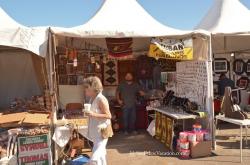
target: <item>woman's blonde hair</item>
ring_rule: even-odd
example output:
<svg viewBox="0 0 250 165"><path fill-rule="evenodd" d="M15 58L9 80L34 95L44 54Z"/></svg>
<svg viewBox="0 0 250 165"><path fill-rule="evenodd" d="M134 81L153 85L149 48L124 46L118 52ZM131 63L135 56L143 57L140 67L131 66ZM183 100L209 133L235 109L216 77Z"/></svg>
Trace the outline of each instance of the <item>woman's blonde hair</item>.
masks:
<svg viewBox="0 0 250 165"><path fill-rule="evenodd" d="M97 93L98 93L102 92L103 88L102 82L101 82L100 78L99 78L96 76L91 76L89 77L85 79L84 78L83 84L85 88L89 88L92 89Z"/></svg>

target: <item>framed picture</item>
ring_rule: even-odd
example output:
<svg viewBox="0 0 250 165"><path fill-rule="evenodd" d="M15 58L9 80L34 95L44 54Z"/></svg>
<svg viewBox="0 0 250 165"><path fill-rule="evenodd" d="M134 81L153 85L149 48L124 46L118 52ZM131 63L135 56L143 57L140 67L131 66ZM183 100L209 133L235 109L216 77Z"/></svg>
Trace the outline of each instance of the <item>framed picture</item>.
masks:
<svg viewBox="0 0 250 165"><path fill-rule="evenodd" d="M78 80L76 75L72 75L68 76L68 84L71 85L77 85L77 80Z"/></svg>
<svg viewBox="0 0 250 165"><path fill-rule="evenodd" d="M214 72L217 73L224 73L228 72L228 61L225 59L215 59L214 62Z"/></svg>
<svg viewBox="0 0 250 165"><path fill-rule="evenodd" d="M79 74L83 74L84 72L84 63L78 63L77 68L77 69L76 73Z"/></svg>
<svg viewBox="0 0 250 165"><path fill-rule="evenodd" d="M66 66L64 65L58 65L58 73L59 75L63 75L67 74L66 70Z"/></svg>
<svg viewBox="0 0 250 165"><path fill-rule="evenodd" d="M77 85L82 85L84 81L84 76L82 75L78 75L77 78Z"/></svg>
<svg viewBox="0 0 250 165"><path fill-rule="evenodd" d="M65 55L60 54L59 57L59 65L66 65L67 63L67 56Z"/></svg>
<svg viewBox="0 0 250 165"><path fill-rule="evenodd" d="M68 75L71 75L76 73L77 67L74 67L73 64L67 64L66 67L66 71Z"/></svg>
<svg viewBox="0 0 250 165"><path fill-rule="evenodd" d="M240 90L236 89L233 89L231 94L234 101L235 100L239 105L241 102L241 95Z"/></svg>
<svg viewBox="0 0 250 165"><path fill-rule="evenodd" d="M239 79L239 87L242 88L246 89L248 85L248 81L246 80L241 79L240 81Z"/></svg>
<svg viewBox="0 0 250 165"><path fill-rule="evenodd" d="M242 76L241 78L237 80L237 86L240 88L247 89L247 88L249 84L249 80L247 76Z"/></svg>
<svg viewBox="0 0 250 165"><path fill-rule="evenodd" d="M245 64L243 60L239 59L238 59L234 61L233 66L234 72L238 75L240 75L244 72L245 68Z"/></svg>
<svg viewBox="0 0 250 165"><path fill-rule="evenodd" d="M249 74L250 74L250 60L248 60L246 64L246 73Z"/></svg>
<svg viewBox="0 0 250 165"><path fill-rule="evenodd" d="M59 85L68 85L68 76L66 75L60 75L59 78Z"/></svg>

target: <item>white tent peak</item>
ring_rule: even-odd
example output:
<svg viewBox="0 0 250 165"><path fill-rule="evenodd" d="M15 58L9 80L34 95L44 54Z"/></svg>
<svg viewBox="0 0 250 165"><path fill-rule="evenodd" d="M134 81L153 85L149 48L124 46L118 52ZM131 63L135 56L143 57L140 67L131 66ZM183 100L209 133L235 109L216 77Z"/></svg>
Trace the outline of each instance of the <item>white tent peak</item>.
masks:
<svg viewBox="0 0 250 165"><path fill-rule="evenodd" d="M69 35L75 34L76 36L89 37L89 36L94 37L148 37L153 36L172 35L181 34L185 32L164 25L159 22L152 17L136 0L104 0L103 4L93 17L83 25L67 29L65 29L60 32L60 28L56 28L52 29L56 33L67 35L67 30Z"/></svg>
<svg viewBox="0 0 250 165"><path fill-rule="evenodd" d="M18 27L22 27L24 26L18 23L12 18L0 7L0 27L3 28L1 27L6 27L10 28L11 27L16 27L14 28Z"/></svg>
<svg viewBox="0 0 250 165"><path fill-rule="evenodd" d="M250 21L249 23L250 18L250 14L249 9L240 2L240 0L214 0L214 2L212 6L208 12L202 20L195 29L202 29L207 30L213 33L231 33L246 32L250 31Z"/></svg>

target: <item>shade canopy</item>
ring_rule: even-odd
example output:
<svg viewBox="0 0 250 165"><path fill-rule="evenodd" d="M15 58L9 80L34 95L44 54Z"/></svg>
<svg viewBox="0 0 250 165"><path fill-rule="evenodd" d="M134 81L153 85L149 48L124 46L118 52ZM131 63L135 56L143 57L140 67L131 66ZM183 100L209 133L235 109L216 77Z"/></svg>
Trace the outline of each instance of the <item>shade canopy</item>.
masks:
<svg viewBox="0 0 250 165"><path fill-rule="evenodd" d="M45 57L46 55L47 48L48 32L48 28L46 27L27 27L22 25L18 23L14 20L0 7L0 35L2 39L0 41L0 45L5 46L20 48L27 50L40 56Z"/></svg>
<svg viewBox="0 0 250 165"><path fill-rule="evenodd" d="M247 7L242 4L239 0L214 0L214 2L212 6L208 12L202 20L195 29L204 29L214 34L221 33L235 33L250 32L250 13Z"/></svg>
<svg viewBox="0 0 250 165"><path fill-rule="evenodd" d="M222 53L245 52L250 52L250 45L249 47L250 40L250 13L247 7L246 7L238 0L215 0L212 6L208 12L202 20L194 29L203 29L208 31L212 33L212 47L213 53Z"/></svg>
<svg viewBox="0 0 250 165"><path fill-rule="evenodd" d="M164 25L160 23L156 20L135 0L104 0L102 7L96 13L88 22L83 25L71 28L51 28L54 33L59 34L66 36L77 37L90 37L94 38L113 37L147 37L160 36L169 35L167 36L176 35L180 35L188 32L175 29Z"/></svg>

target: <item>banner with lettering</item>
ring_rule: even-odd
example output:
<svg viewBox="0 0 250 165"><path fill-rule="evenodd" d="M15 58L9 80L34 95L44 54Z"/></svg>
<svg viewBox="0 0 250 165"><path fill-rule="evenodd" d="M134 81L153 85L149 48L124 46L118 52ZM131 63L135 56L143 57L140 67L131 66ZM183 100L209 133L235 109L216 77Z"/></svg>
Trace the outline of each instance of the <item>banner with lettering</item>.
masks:
<svg viewBox="0 0 250 165"><path fill-rule="evenodd" d="M132 57L133 49L132 51L132 46L133 42L132 38L106 38L106 42L108 50L108 53L111 58L122 59L124 59Z"/></svg>
<svg viewBox="0 0 250 165"><path fill-rule="evenodd" d="M40 150L42 151L33 152L25 154L18 155L18 159L19 165L51 165L52 163L52 155L50 151L44 150Z"/></svg>
<svg viewBox="0 0 250 165"><path fill-rule="evenodd" d="M151 41L148 56L151 57L158 59L162 58L163 59L185 60L192 60L193 58L193 44L192 39L178 40L174 39L160 38L152 38Z"/></svg>
<svg viewBox="0 0 250 165"><path fill-rule="evenodd" d="M50 141L49 136L48 134L45 134L41 135L32 136L22 137L18 137L18 150L19 154L26 153L31 152L29 153L35 152L40 150L49 149L50 147Z"/></svg>

